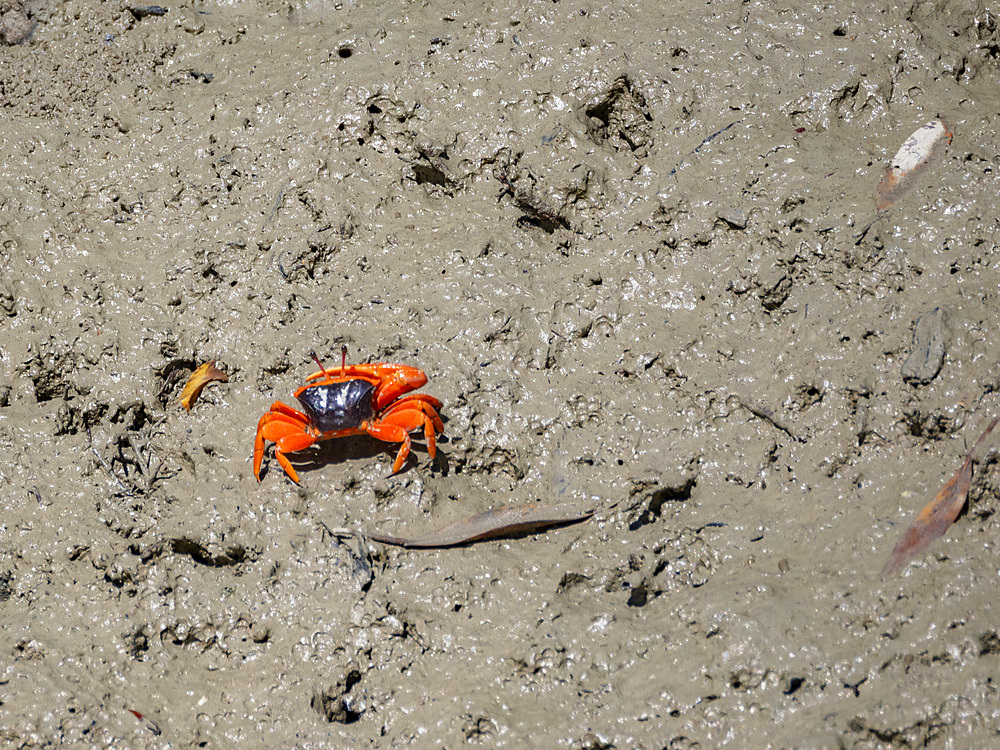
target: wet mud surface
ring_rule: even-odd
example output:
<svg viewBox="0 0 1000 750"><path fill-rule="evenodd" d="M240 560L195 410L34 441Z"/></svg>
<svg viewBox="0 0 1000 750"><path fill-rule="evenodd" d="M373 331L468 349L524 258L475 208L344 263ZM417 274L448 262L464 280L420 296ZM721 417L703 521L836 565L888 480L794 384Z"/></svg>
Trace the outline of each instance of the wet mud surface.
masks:
<svg viewBox="0 0 1000 750"><path fill-rule="evenodd" d="M930 550L889 581L879 574L902 529L952 474L998 404L998 110L1000 30L987 4L626 3L195 3L148 7L73 1L2 5L5 35L35 29L20 44L0 47L0 447L0 736L10 746L222 747L700 747L761 745L824 747L990 746L1000 730L998 603L998 480L994 452L977 465L967 512ZM303 484L292 485L269 452L259 485L250 466L256 420L314 370L310 350L335 363L345 343L352 362L393 361L422 367L443 407L446 439L431 462L420 440L401 474L388 476L397 446L365 437L329 441L294 458ZM501 505L537 501L597 512L583 524L450 550L405 550L327 534L335 526L412 536ZM937 115L948 116L955 138L858 242L889 161L909 134ZM177 402L186 376L212 358L228 373L186 413Z"/></svg>

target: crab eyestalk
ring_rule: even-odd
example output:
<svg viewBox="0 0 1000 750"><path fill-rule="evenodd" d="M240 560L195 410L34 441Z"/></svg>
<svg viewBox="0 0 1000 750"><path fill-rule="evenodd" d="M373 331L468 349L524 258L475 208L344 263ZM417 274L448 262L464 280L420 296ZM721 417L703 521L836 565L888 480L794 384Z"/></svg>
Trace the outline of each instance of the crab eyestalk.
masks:
<svg viewBox="0 0 1000 750"><path fill-rule="evenodd" d="M311 351L310 355L319 367L325 378L329 378L330 374L325 368L315 351ZM341 354L342 352L342 361L340 377L345 377L346 371L346 367L347 349L346 345L342 345Z"/></svg>
<svg viewBox="0 0 1000 750"><path fill-rule="evenodd" d="M329 378L329 374L322 363L315 351L310 352L311 357L316 363L318 365L324 376L324 378Z"/></svg>

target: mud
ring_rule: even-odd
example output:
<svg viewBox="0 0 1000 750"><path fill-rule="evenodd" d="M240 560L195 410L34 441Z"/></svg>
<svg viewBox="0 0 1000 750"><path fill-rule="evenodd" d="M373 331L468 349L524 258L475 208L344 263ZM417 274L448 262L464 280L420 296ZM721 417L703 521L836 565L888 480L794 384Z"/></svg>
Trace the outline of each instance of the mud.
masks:
<svg viewBox="0 0 1000 750"><path fill-rule="evenodd" d="M998 409L998 110L1000 30L986 3L625 3L232 2L167 4L164 15L118 2L6 3L35 26L24 43L0 48L0 499L0 735L10 746L221 747L587 747L989 747L1000 733L998 602L998 483L995 453L978 463L967 514L923 556L890 581L878 575L900 532L961 463L967 444ZM331 441L299 457L300 488L269 458L259 485L250 470L256 419L303 382L313 349L335 361L344 342L353 361L390 360L423 367L443 405L447 438L434 462L419 447L401 475L387 476L397 447L366 438ZM451 550L403 550L328 536L323 529L367 524L396 533L433 529L496 506L537 500L598 511L581 525ZM854 234L875 216L874 190L904 138L936 115L948 116L955 139L856 245ZM231 382L209 386L188 415L177 402L185 377L205 360L217 359Z"/></svg>

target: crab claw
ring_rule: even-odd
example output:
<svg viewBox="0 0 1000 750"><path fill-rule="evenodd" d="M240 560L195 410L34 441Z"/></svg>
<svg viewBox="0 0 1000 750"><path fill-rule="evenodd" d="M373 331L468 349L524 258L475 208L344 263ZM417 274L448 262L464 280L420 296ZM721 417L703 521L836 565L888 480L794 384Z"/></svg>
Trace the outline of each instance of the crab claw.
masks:
<svg viewBox="0 0 1000 750"><path fill-rule="evenodd" d="M418 368L404 365L394 365L392 372L387 374L379 385L374 396L376 409L381 409L390 404L404 394L417 389L427 383L427 375Z"/></svg>

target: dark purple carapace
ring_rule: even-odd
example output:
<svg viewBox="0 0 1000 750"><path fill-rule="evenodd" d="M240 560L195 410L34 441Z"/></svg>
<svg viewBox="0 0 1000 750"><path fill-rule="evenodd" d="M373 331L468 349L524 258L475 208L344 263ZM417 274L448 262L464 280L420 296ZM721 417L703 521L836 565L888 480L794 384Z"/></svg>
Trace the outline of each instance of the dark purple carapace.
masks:
<svg viewBox="0 0 1000 750"><path fill-rule="evenodd" d="M371 420L374 415L373 396L376 387L371 383L362 379L352 379L331 384L316 385L307 389L297 397L314 428L321 432L329 432L359 427L363 421Z"/></svg>

